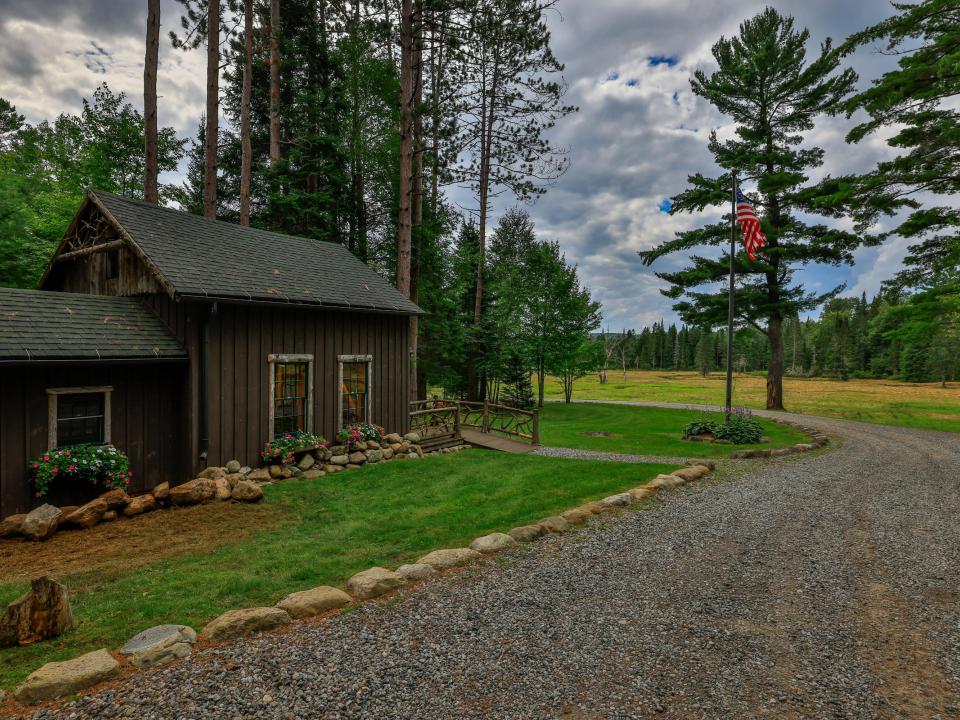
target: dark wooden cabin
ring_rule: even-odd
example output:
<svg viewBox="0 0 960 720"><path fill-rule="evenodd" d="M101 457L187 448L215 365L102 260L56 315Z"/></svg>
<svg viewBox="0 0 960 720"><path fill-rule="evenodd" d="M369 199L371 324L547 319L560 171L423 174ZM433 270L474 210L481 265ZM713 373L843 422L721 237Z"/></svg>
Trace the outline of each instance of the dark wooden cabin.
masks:
<svg viewBox="0 0 960 720"><path fill-rule="evenodd" d="M28 462L62 441L51 428L64 427L71 442L107 442L128 453L134 475L133 491L145 491L162 481L183 482L208 465L224 465L230 458L255 467L264 442L284 430L302 429L331 439L346 421L367 421L403 433L408 423L409 317L421 310L341 245L238 226L91 190L42 277L39 290L0 290L0 516L23 511L37 503L29 489ZM91 419L81 429L69 415Z"/></svg>

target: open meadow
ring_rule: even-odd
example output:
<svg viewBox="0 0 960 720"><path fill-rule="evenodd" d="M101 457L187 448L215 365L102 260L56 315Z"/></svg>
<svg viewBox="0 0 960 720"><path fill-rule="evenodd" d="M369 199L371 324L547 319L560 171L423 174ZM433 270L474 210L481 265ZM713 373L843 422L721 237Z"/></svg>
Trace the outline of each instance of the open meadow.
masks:
<svg viewBox="0 0 960 720"><path fill-rule="evenodd" d="M788 378L783 379L786 410L793 412L889 425L960 432L960 382L947 383L945 388L938 383L909 383L892 380L871 380L853 379L845 381L820 378ZM607 383L602 385L595 373L575 381L573 400L647 401L721 405L724 400L725 376L720 372L704 377L694 372L649 371L629 370L626 374L610 369ZM737 373L734 378L734 405L762 410L765 405L765 376ZM554 399L563 399L562 386L557 378L548 377L546 385L546 397Z"/></svg>

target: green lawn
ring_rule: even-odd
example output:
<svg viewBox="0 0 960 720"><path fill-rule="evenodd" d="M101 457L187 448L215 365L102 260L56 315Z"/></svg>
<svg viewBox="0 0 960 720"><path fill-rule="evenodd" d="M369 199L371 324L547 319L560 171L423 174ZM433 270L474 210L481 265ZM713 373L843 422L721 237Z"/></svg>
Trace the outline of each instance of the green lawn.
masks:
<svg viewBox="0 0 960 720"><path fill-rule="evenodd" d="M723 457L738 449L758 446L722 445L685 441L681 439L681 430L687 422L703 417L703 413L695 411L593 403L547 403L540 413L540 439L544 445L645 455L706 457ZM781 447L809 441L808 436L788 426L760 419L766 435L771 441L763 447ZM610 437L589 436L585 432L610 432Z"/></svg>
<svg viewBox="0 0 960 720"><path fill-rule="evenodd" d="M463 546L478 535L506 530L643 483L673 466L601 463L473 451L359 470L310 481L293 481L265 487L265 503L284 511L270 528L205 553L201 542L195 554L163 559L163 537L157 537L155 562L132 569L93 570L57 578L69 586L78 627L61 638L27 647L0 649L0 687L9 688L46 661L65 659L101 647L116 649L139 630L161 623L184 623L198 629L209 619L229 609L275 603L287 593L323 584L343 586L349 575L373 565L396 566L437 548ZM26 590L26 583L0 584L0 601L7 602ZM193 508L200 523L209 506Z"/></svg>

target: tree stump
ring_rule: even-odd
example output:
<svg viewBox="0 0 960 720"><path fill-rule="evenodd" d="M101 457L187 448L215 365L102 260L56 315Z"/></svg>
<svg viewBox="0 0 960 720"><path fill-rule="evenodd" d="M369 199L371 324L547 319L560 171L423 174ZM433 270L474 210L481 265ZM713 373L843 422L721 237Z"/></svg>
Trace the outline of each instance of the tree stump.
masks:
<svg viewBox="0 0 960 720"><path fill-rule="evenodd" d="M57 636L74 625L68 591L65 586L45 576L32 580L32 589L17 600L10 603L0 621L0 647L29 644Z"/></svg>

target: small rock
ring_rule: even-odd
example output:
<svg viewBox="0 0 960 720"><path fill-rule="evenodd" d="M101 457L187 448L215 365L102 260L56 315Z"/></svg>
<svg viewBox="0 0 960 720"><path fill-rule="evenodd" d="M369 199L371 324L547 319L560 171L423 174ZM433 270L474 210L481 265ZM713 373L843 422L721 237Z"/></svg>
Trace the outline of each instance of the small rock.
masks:
<svg viewBox="0 0 960 720"><path fill-rule="evenodd" d="M600 502L611 507L622 507L630 505L632 501L632 497L628 492L624 492L609 496L601 500Z"/></svg>
<svg viewBox="0 0 960 720"><path fill-rule="evenodd" d="M592 514L597 515L610 511L610 507L599 501L593 501L579 506L579 509L584 510Z"/></svg>
<svg viewBox="0 0 960 720"><path fill-rule="evenodd" d="M585 521L594 515L588 510L580 508L574 508L561 513L561 516L569 523L573 525L582 525Z"/></svg>
<svg viewBox="0 0 960 720"><path fill-rule="evenodd" d="M303 478L309 480L320 478L325 476L326 472L323 470L315 467L303 473Z"/></svg>
<svg viewBox="0 0 960 720"><path fill-rule="evenodd" d="M410 432L403 436L403 440L412 444L419 444L421 441L421 437L418 433L414 432Z"/></svg>
<svg viewBox="0 0 960 720"><path fill-rule="evenodd" d="M169 498L170 486L168 482L163 482L154 487L151 492L158 501L164 501Z"/></svg>
<svg viewBox="0 0 960 720"><path fill-rule="evenodd" d="M70 525L85 529L89 529L99 523L108 509L107 501L99 497L74 510L75 511L64 518L64 522Z"/></svg>
<svg viewBox="0 0 960 720"><path fill-rule="evenodd" d="M233 488L231 492L232 499L243 502L256 502L263 498L263 489L257 484L248 480L241 480Z"/></svg>
<svg viewBox="0 0 960 720"><path fill-rule="evenodd" d="M20 532L30 540L41 541L46 540L54 534L63 519L63 515L59 508L49 504L44 504L28 513L21 524Z"/></svg>
<svg viewBox="0 0 960 720"><path fill-rule="evenodd" d="M352 602L351 597L339 589L327 586L321 586L307 590L291 593L277 603L277 607L281 608L294 618L306 617L319 614L328 610L344 607Z"/></svg>
<svg viewBox="0 0 960 720"><path fill-rule="evenodd" d="M193 505L208 501L214 498L216 494L216 486L213 480L205 478L198 478L174 487L170 491L169 497L171 502L176 505Z"/></svg>
<svg viewBox="0 0 960 720"><path fill-rule="evenodd" d="M627 491L634 502L639 502L655 495L658 489L647 486L642 487L636 488Z"/></svg>
<svg viewBox="0 0 960 720"><path fill-rule="evenodd" d="M280 465L274 464L269 466L268 470L270 478L274 479L278 479L282 477L283 469Z"/></svg>
<svg viewBox="0 0 960 720"><path fill-rule="evenodd" d="M268 482L271 478L268 470L264 468L258 468L252 470L246 474L245 479L249 481L260 482Z"/></svg>
<svg viewBox="0 0 960 720"><path fill-rule="evenodd" d="M474 550L467 548L456 548L454 549L446 549L436 550L418 559L417 563L429 565L435 569L444 569L466 564L481 557L480 553Z"/></svg>
<svg viewBox="0 0 960 720"><path fill-rule="evenodd" d="M391 445L398 444L402 442L402 438L400 434L396 433L390 433L384 437L385 442ZM393 448L394 450L397 448Z"/></svg>
<svg viewBox="0 0 960 720"><path fill-rule="evenodd" d="M132 498L122 512L124 516L130 517L154 510L157 506L156 498L151 494L148 493Z"/></svg>
<svg viewBox="0 0 960 720"><path fill-rule="evenodd" d="M122 510L129 501L129 497L124 489L120 488L116 489L113 489L102 494L100 497L106 501L109 510Z"/></svg>
<svg viewBox="0 0 960 720"><path fill-rule="evenodd" d="M409 581L414 581L421 580L436 574L436 570L430 565L423 563L416 563L412 564L405 564L396 569L396 573L402 577Z"/></svg>
<svg viewBox="0 0 960 720"><path fill-rule="evenodd" d="M330 460L330 464L337 466L344 466L350 463L349 455L343 454L339 454L337 455L333 455Z"/></svg>
<svg viewBox="0 0 960 720"><path fill-rule="evenodd" d="M681 478L686 482L691 482L697 480L710 473L709 469L701 465L697 465L679 469L671 473L673 476Z"/></svg>
<svg viewBox="0 0 960 720"><path fill-rule="evenodd" d="M249 475L252 471L252 469L248 466L242 466L239 471L238 471L240 475L245 476Z"/></svg>
<svg viewBox="0 0 960 720"><path fill-rule="evenodd" d="M332 456L341 455L347 455L348 451L347 447L343 445L336 445L332 446L328 449Z"/></svg>
<svg viewBox="0 0 960 720"><path fill-rule="evenodd" d="M112 522L118 520L118 513L114 510L109 510L103 515L102 522Z"/></svg>
<svg viewBox="0 0 960 720"><path fill-rule="evenodd" d="M281 479L288 479L292 478L301 474L300 470L294 466L283 466L281 473Z"/></svg>
<svg viewBox="0 0 960 720"><path fill-rule="evenodd" d="M349 463L356 465L361 465L367 461L367 457L365 452L359 451L352 452L348 457Z"/></svg>
<svg viewBox="0 0 960 720"><path fill-rule="evenodd" d="M328 474L332 474L343 471L345 466L339 465L329 464L324 467L325 472Z"/></svg>
<svg viewBox="0 0 960 720"><path fill-rule="evenodd" d="M105 648L66 661L48 663L29 675L23 683L16 690L14 694L17 700L30 703L70 694L115 676L120 671L120 665Z"/></svg>
<svg viewBox="0 0 960 720"><path fill-rule="evenodd" d="M509 535L504 533L491 533L474 539L469 546L471 550L483 553L493 553L516 545L517 541Z"/></svg>
<svg viewBox="0 0 960 720"><path fill-rule="evenodd" d="M368 449L365 454L368 463L375 463L380 462L383 458L383 452L379 449Z"/></svg>
<svg viewBox="0 0 960 720"><path fill-rule="evenodd" d="M26 514L14 514L0 521L0 538L7 538L16 536L20 534L23 521L27 516Z"/></svg>
<svg viewBox="0 0 960 720"><path fill-rule="evenodd" d="M683 484L683 479L673 475L660 474L646 485L648 487L654 489L667 489L674 488L682 484Z"/></svg>
<svg viewBox="0 0 960 720"><path fill-rule="evenodd" d="M208 642L215 642L247 636L255 632L277 628L290 622L290 617L286 611L276 607L255 607L226 612L207 624L201 632L200 637Z"/></svg>
<svg viewBox="0 0 960 720"><path fill-rule="evenodd" d="M555 533L559 533L567 531L570 527L568 521L559 516L551 516L540 521L536 524L542 527L548 532Z"/></svg>
<svg viewBox="0 0 960 720"><path fill-rule="evenodd" d="M381 449L381 444L374 440L366 440L366 449L370 450L371 449L377 450Z"/></svg>
<svg viewBox="0 0 960 720"><path fill-rule="evenodd" d="M152 627L140 632L128 641L119 651L123 654L129 656L130 661L135 667L144 668L186 657L192 652L192 648L197 638L196 632L187 625L166 624Z"/></svg>
<svg viewBox="0 0 960 720"><path fill-rule="evenodd" d="M226 473L222 467L211 466L205 469L199 473L197 477L209 479L215 479L224 477Z"/></svg>
<svg viewBox="0 0 960 720"><path fill-rule="evenodd" d="M227 474L235 474L241 472L241 464L237 459L232 459L225 464L225 470Z"/></svg>
<svg viewBox="0 0 960 720"><path fill-rule="evenodd" d="M514 528L510 530L508 534L516 541L522 543L531 542L546 533L546 529L540 525L528 525Z"/></svg>
<svg viewBox="0 0 960 720"><path fill-rule="evenodd" d="M388 461L394 458L394 451L391 447L387 447L382 449L382 459Z"/></svg>
<svg viewBox="0 0 960 720"><path fill-rule="evenodd" d="M297 467L302 471L308 470L313 467L316 462L315 458L310 453L306 453L303 457L297 464Z"/></svg>

